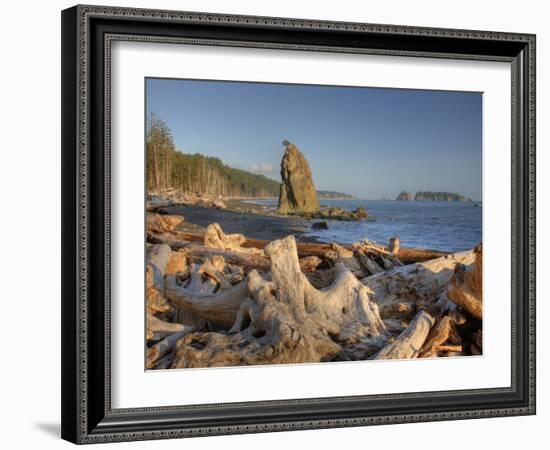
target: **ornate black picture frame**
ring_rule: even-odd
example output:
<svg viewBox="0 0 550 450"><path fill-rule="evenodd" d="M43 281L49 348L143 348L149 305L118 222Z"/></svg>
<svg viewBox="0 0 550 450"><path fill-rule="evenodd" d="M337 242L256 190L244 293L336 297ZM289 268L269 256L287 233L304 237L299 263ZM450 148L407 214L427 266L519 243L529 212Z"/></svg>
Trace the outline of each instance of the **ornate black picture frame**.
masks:
<svg viewBox="0 0 550 450"><path fill-rule="evenodd" d="M79 444L90 443L353 426L535 414L535 35L524 34L244 16L90 6L76 6L62 12L62 393L62 438ZM511 62L512 71L512 213L512 360L511 387L503 388L321 398L205 405L116 409L111 408L110 299L110 45L115 40L138 40L148 42L248 47L326 52L338 52Z"/></svg>

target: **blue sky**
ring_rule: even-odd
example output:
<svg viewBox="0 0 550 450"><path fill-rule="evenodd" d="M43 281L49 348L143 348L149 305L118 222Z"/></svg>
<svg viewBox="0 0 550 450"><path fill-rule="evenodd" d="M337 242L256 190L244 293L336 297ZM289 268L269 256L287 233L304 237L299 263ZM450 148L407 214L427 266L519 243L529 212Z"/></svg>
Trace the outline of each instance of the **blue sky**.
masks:
<svg viewBox="0 0 550 450"><path fill-rule="evenodd" d="M279 168L284 149L281 143L286 138L303 152L311 167L316 189L344 192L370 199L393 198L402 190L413 192L424 190L457 192L477 200L481 200L482 150L482 93L348 87L184 80L146 79L147 113L156 113L172 131L177 149L185 153L199 153L218 157L230 166L258 172L280 181Z"/></svg>

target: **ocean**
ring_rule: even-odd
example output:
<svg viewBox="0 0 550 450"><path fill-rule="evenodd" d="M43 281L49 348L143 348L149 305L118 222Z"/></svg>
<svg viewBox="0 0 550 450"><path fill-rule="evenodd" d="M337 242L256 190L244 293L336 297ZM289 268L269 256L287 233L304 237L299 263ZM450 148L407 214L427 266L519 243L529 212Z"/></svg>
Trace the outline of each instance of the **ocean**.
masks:
<svg viewBox="0 0 550 450"><path fill-rule="evenodd" d="M365 238L385 246L391 237L399 236L403 247L426 248L451 252L470 250L482 241L482 204L478 202L402 201L367 200L319 200L322 206L343 208L347 210L353 210L359 207L365 208L370 216L368 220L351 222L327 220L328 230L313 230L305 235L327 242L352 243ZM257 200L250 202L276 207L277 199Z"/></svg>

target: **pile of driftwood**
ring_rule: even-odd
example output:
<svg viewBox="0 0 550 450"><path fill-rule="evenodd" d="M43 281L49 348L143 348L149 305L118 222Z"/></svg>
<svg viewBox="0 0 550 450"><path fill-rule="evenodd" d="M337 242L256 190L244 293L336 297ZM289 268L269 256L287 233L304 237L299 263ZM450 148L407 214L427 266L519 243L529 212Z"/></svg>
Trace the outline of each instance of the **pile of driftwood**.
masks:
<svg viewBox="0 0 550 450"><path fill-rule="evenodd" d="M168 189L160 193L150 193L147 204L147 211L152 212L158 212L163 214L167 213L166 207L181 206L198 206L222 209L228 208L227 207L221 196L197 195L181 193L182 192L172 189Z"/></svg>
<svg viewBox="0 0 550 450"><path fill-rule="evenodd" d="M297 243L293 236L270 242L246 239L242 234L226 235L218 224L211 224L202 236L175 231L183 217L152 213L148 215L147 316L147 368L154 369L385 359L440 357L482 354L482 244L472 251L454 254L400 248L398 238L393 238L386 249L366 240L346 247L335 244Z"/></svg>

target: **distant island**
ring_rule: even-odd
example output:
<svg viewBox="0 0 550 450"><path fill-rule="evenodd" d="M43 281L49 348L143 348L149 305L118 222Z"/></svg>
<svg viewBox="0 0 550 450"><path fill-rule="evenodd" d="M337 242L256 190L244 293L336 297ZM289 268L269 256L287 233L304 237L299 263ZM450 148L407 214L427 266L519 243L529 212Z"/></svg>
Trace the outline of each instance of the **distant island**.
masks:
<svg viewBox="0 0 550 450"><path fill-rule="evenodd" d="M424 191L422 192L417 192L414 198L415 201L432 201L465 202L472 202L472 199L456 193L444 192L440 192ZM412 201L413 197L412 194L406 191L402 191L396 198L396 201Z"/></svg>
<svg viewBox="0 0 550 450"><path fill-rule="evenodd" d="M317 195L319 199L331 200L348 200L355 199L356 197L350 194L340 192L323 190L317 190Z"/></svg>
<svg viewBox="0 0 550 450"><path fill-rule="evenodd" d="M462 195L456 193L442 192L436 192L427 191L423 192L417 192L415 196L415 201L450 201L467 202L471 202L472 200Z"/></svg>
<svg viewBox="0 0 550 450"><path fill-rule="evenodd" d="M412 194L406 191L402 191L397 197L396 200L399 201L409 201L413 200Z"/></svg>

